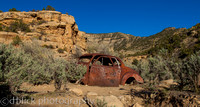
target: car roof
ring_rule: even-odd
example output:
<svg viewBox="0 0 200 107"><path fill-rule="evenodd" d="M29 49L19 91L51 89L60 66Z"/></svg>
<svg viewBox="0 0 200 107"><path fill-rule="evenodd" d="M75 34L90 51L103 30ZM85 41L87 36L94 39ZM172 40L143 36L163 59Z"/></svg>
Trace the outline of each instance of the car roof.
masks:
<svg viewBox="0 0 200 107"><path fill-rule="evenodd" d="M114 57L118 59L123 66L124 64L120 58L115 56L109 55L98 53L93 53L91 54L85 54L79 57L79 59L82 57L93 56L91 57L96 56L103 56Z"/></svg>
<svg viewBox="0 0 200 107"><path fill-rule="evenodd" d="M89 56L103 56L116 57L114 56L103 54L97 53L94 53L90 54L85 54L80 57Z"/></svg>

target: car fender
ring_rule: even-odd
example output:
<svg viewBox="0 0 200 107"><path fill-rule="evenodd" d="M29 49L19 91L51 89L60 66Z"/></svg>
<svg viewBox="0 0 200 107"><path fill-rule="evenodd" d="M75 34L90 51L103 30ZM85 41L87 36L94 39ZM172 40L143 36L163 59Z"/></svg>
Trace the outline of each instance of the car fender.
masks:
<svg viewBox="0 0 200 107"><path fill-rule="evenodd" d="M125 84L127 80L128 79L132 77L138 82L140 83L144 83L143 79L141 78L143 77L139 77L141 76L137 73L133 72L129 71L131 72L127 72L122 76L121 83L122 85L126 85Z"/></svg>

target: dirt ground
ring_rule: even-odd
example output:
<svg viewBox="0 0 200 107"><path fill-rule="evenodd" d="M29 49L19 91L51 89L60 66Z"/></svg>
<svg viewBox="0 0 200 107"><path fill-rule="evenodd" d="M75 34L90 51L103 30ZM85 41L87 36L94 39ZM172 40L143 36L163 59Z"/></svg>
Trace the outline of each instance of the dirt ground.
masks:
<svg viewBox="0 0 200 107"><path fill-rule="evenodd" d="M17 97L13 99L11 99L11 101L15 101L15 103L10 102L9 106L10 105L16 107L39 107L37 106L44 107L107 107L105 106L94 106L93 104L97 105L100 104L102 105L106 102L102 101L104 100L107 102L108 106L113 105L117 105L114 107L140 107L147 106L154 107L155 105L163 107L163 106L172 107L175 105L186 107L190 106L199 107L200 103L200 96L193 93L177 91L163 91L159 92L153 91L153 93L150 91L144 88L144 84L140 84L132 85L128 84L123 86L121 85L118 87L107 87L91 86L69 83L68 83L66 89L62 88L65 86L62 86L60 91L55 91L54 84L53 82L49 84L47 84L35 86L28 83L23 83L21 86L19 91L15 94ZM168 81L163 81L160 85L155 87L155 89L163 90L162 86L166 88L168 83L173 83L172 80L166 80ZM98 102L97 98L98 99L99 99L103 102ZM7 100L2 100L5 101Z"/></svg>
<svg viewBox="0 0 200 107"><path fill-rule="evenodd" d="M96 96L108 96L112 95L117 97L119 98L123 96L128 96L131 100L131 96L129 94L130 90L133 89L138 90L142 90L142 87L141 87L137 85L121 85L118 87L108 87L90 86L77 84L69 83L67 85L67 89L63 89L63 85L61 88L61 91L59 91L55 92L54 84L53 83L49 84L34 86L30 84L26 83L23 83L21 87L20 86L21 95L26 96L28 96L28 101L24 103L24 102L14 105L17 106L35 106L54 107L54 106L59 107L67 106L74 107L89 107L83 99L88 93L92 93L91 97L89 97L89 101L94 102L96 101ZM82 92L80 93L82 94L78 95L77 94L70 91L69 90L71 89L77 89Z"/></svg>

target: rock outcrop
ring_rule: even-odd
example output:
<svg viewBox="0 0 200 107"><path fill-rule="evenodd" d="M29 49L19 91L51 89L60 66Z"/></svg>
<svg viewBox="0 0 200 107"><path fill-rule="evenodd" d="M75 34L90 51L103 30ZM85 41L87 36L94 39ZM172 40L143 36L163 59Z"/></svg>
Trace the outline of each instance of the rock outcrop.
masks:
<svg viewBox="0 0 200 107"><path fill-rule="evenodd" d="M24 23L28 25L31 31L27 33L22 31L15 32L17 33L1 31L0 34L0 42L3 43L8 43L12 42L12 38L18 35L22 40L30 40L34 38L38 39L41 46L46 46L51 45L56 51L58 48L63 49L67 52L66 53L72 54L76 53L76 48L79 48L82 52L85 50L86 46L85 41L85 36L84 38L85 33L78 30L78 27L73 16L65 14L60 13L62 12L52 11L40 11L38 12L8 12L0 13L0 24L4 26L11 26L9 25L17 20L22 20L23 22Z"/></svg>

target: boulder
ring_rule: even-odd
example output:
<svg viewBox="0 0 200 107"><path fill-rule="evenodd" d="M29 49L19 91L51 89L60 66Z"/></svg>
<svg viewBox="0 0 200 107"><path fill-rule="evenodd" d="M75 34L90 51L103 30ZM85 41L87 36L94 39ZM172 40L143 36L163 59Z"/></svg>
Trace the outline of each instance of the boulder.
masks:
<svg viewBox="0 0 200 107"><path fill-rule="evenodd" d="M133 107L143 107L143 106L137 103L135 103Z"/></svg>
<svg viewBox="0 0 200 107"><path fill-rule="evenodd" d="M98 94L94 92L88 92L87 95L87 97L92 96L97 96Z"/></svg>
<svg viewBox="0 0 200 107"><path fill-rule="evenodd" d="M78 96L82 96L83 94L82 90L77 88L73 88L68 90L71 92L72 92Z"/></svg>
<svg viewBox="0 0 200 107"><path fill-rule="evenodd" d="M110 106L115 107L124 107L122 102L115 96L113 95L109 95L111 96L97 96L96 99L101 101L105 101L106 102L108 107L112 107Z"/></svg>

